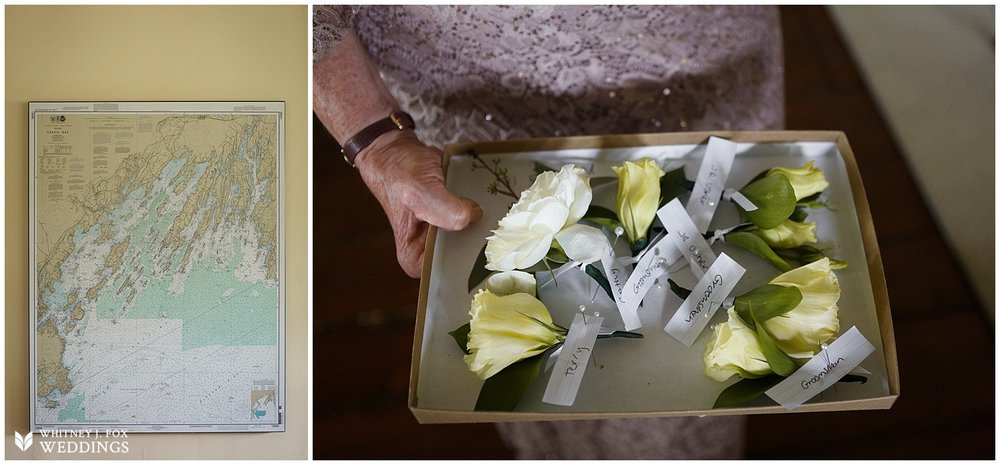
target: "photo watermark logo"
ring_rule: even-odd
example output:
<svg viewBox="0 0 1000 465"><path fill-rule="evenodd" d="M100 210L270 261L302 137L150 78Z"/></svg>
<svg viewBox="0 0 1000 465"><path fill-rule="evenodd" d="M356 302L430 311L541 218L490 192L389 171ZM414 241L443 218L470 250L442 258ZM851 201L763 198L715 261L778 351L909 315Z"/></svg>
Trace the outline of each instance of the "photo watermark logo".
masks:
<svg viewBox="0 0 1000 465"><path fill-rule="evenodd" d="M15 445L22 451L26 451L32 444L32 432L28 432L26 435L22 436L19 432L15 431Z"/></svg>
<svg viewBox="0 0 1000 465"><path fill-rule="evenodd" d="M129 452L127 431L118 429L81 429L75 430L41 429L38 433L38 444L45 453L66 454L90 454L99 453L124 454ZM19 432L15 431L14 440L17 447L22 451L26 451L33 445L33 433L29 432L22 436Z"/></svg>

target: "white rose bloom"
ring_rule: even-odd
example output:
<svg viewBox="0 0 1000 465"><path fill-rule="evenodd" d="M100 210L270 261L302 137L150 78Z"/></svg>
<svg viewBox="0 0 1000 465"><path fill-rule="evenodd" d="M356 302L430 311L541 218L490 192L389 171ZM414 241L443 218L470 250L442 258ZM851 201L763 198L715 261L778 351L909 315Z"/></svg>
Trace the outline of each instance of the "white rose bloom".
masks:
<svg viewBox="0 0 1000 465"><path fill-rule="evenodd" d="M487 260L486 268L495 271L507 271L530 268L545 257L556 234L580 220L589 208L592 196L588 177L584 170L566 164L558 173L546 172L539 174L532 186L525 190L518 201L500 222L493 235L487 238L486 256Z"/></svg>
<svg viewBox="0 0 1000 465"><path fill-rule="evenodd" d="M510 214L531 210L531 204L546 198L556 198L569 209L565 225L575 224L586 214L592 199L589 177L583 169L568 164L563 166L558 172L547 171L539 174L531 187L521 193L520 200L511 207Z"/></svg>
<svg viewBox="0 0 1000 465"><path fill-rule="evenodd" d="M555 235L555 239L569 258L574 261L589 264L598 261L609 252L610 244L602 231L594 227L578 224L574 224L564 229Z"/></svg>

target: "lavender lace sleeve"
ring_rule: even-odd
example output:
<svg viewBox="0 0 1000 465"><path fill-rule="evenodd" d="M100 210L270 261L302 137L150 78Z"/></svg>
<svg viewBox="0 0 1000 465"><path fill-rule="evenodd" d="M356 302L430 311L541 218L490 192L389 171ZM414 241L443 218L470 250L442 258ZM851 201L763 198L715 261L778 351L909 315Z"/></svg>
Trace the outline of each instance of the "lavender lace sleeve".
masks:
<svg viewBox="0 0 1000 465"><path fill-rule="evenodd" d="M478 5L474 6L366 6L358 11L352 22L395 98L417 121L417 134L426 144L439 146L462 140L493 140L531 137L702 130L750 130L779 129L784 125L783 64L780 24L777 7L737 6L576 6Z"/></svg>
<svg viewBox="0 0 1000 465"><path fill-rule="evenodd" d="M345 5L335 5L331 6L315 5L313 15L313 61L318 60L337 43L341 41L346 31L353 27L352 22L359 8Z"/></svg>

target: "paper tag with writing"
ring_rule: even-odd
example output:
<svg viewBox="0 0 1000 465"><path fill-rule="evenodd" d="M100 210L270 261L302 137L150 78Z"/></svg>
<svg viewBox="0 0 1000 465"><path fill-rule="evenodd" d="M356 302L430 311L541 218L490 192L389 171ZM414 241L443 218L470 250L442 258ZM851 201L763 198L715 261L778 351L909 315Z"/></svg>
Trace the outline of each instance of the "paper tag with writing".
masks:
<svg viewBox="0 0 1000 465"><path fill-rule="evenodd" d="M707 230L720 200L736 154L737 144L724 139L712 136L709 140L706 151L699 170L691 196L687 204L686 209L699 232L704 234Z"/></svg>
<svg viewBox="0 0 1000 465"><path fill-rule="evenodd" d="M732 291L745 272L745 269L723 252L697 284L669 321L664 330L687 347L690 347L709 322L712 316Z"/></svg>
<svg viewBox="0 0 1000 465"><path fill-rule="evenodd" d="M574 318L545 390L542 401L551 404L565 406L572 406L574 402L587 365L590 359L597 336L603 322L603 317L593 316L586 316L577 312Z"/></svg>
<svg viewBox="0 0 1000 465"><path fill-rule="evenodd" d="M681 255L679 251L670 241L662 240L649 246L636 265L621 291L622 292L623 308L619 311L623 313L637 314L638 306L659 277L667 274L670 265L680 259Z"/></svg>
<svg viewBox="0 0 1000 465"><path fill-rule="evenodd" d="M679 200L675 198L658 210L657 215L668 232L668 237L672 238L677 247L691 265L692 272L696 277L700 278L716 260L716 256L685 210L681 205Z"/></svg>
<svg viewBox="0 0 1000 465"><path fill-rule="evenodd" d="M642 326L635 307L630 307L624 298L622 292L630 272L627 268L627 264L616 260L612 252L602 257L601 261L605 275L610 285L613 298L621 316L627 331L638 329Z"/></svg>
<svg viewBox="0 0 1000 465"><path fill-rule="evenodd" d="M848 374L875 350L874 346L864 337L856 327L852 327L790 376L764 393L790 411L826 389Z"/></svg>

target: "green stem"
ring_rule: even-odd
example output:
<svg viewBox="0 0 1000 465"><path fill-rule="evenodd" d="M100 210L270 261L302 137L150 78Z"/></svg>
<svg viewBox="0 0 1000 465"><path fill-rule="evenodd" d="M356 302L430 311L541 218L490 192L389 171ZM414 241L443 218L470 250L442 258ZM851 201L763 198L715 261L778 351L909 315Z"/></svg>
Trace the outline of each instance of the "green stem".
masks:
<svg viewBox="0 0 1000 465"><path fill-rule="evenodd" d="M642 334L629 331L615 331L610 334L598 334L597 339L622 338L641 338L645 337Z"/></svg>
<svg viewBox="0 0 1000 465"><path fill-rule="evenodd" d="M496 192L513 198L514 199L519 201L519 195L515 193L512 187L509 183L509 178L500 174L479 157L478 153L469 149L468 154L474 159L473 166L477 160L481 165L484 168L493 175L497 182L501 183L506 190L497 189Z"/></svg>

